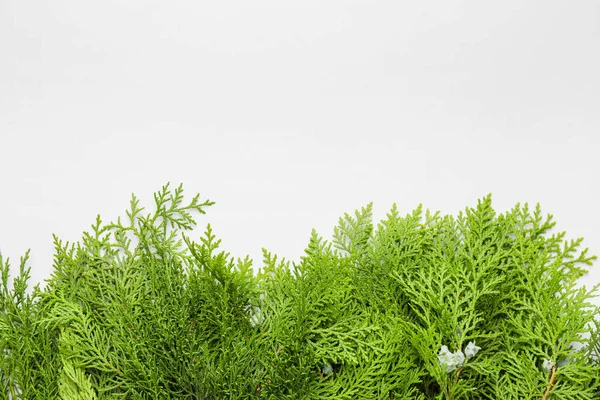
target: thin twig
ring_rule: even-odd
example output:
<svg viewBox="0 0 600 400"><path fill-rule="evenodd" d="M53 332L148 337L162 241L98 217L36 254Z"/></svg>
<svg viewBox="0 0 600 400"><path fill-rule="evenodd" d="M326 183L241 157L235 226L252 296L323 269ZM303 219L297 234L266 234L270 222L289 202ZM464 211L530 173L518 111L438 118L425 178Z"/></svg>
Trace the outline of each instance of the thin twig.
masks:
<svg viewBox="0 0 600 400"><path fill-rule="evenodd" d="M462 367L458 369L455 376L454 380L454 384L456 384L458 380L460 374L463 368Z"/></svg>
<svg viewBox="0 0 600 400"><path fill-rule="evenodd" d="M542 398L542 400L546 400L550 391L554 385L554 381L556 369L556 365L552 366L551 375L549 384L546 388L546 390Z"/></svg>

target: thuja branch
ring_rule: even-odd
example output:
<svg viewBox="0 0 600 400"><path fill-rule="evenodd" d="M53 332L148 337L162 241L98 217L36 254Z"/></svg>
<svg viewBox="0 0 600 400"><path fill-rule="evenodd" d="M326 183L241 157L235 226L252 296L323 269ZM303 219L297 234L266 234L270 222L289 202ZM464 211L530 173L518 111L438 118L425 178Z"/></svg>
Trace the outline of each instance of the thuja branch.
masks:
<svg viewBox="0 0 600 400"><path fill-rule="evenodd" d="M346 398L472 398L529 398L546 387L542 398L600 398L600 366L596 354L563 350L565 343L580 342L584 348L600 351L600 329L583 339L599 312L589 305L597 290L577 289L576 282L595 258L580 250L581 240L567 241L564 233L550 234L554 221L524 204L498 216L488 195L455 217L425 210L420 206L403 217L395 205L381 223L374 225L371 204L341 218L331 242L312 232L304 256L294 264L265 252L264 267L257 273L250 258L236 260L223 250L210 225L196 243L187 234L211 202L200 202L197 196L184 204L182 187L171 189L167 184L154 196L155 206L147 215L134 195L124 223L104 224L99 217L80 243L63 245L57 238L54 270L45 288L27 292L29 273L23 261L19 273L11 282L7 260L0 256L0 366L1 400L10 392L13 398L61 398L84 399L121 397L142 398L273 398L285 400ZM554 361L569 362L569 374L556 374L559 364L537 358L546 353L554 347Z"/></svg>

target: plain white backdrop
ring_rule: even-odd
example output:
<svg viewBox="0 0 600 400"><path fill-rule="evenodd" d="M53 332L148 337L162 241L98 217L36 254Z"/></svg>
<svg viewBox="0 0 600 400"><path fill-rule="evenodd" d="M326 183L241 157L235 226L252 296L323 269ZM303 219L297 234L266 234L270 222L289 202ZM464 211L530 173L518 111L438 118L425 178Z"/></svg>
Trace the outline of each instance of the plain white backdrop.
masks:
<svg viewBox="0 0 600 400"><path fill-rule="evenodd" d="M540 203L570 238L583 236L592 253L600 254L598 174L600 170L600 3L595 0L501 1L304 1L261 0L247 1L29 0L0 0L0 251L17 266L19 257L30 247L33 282L42 282L52 271L52 232L67 241L77 241L99 212L107 222L123 215L133 191L150 207L153 193L168 181L216 202L199 221L198 238L208 222L234 257L251 256L260 267L262 247L294 261L301 255L313 228L328 239L339 216L374 201L375 219L380 220L395 201L403 214L422 204L427 208L453 214L491 192L498 212L504 212L519 202ZM599 262L582 284L600 283Z"/></svg>

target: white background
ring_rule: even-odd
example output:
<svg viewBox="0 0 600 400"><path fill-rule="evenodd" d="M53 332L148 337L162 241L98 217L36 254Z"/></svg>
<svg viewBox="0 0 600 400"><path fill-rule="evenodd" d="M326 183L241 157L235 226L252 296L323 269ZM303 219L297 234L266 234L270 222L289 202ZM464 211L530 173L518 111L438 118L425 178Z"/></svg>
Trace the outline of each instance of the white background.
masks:
<svg viewBox="0 0 600 400"><path fill-rule="evenodd" d="M250 255L260 267L262 246L295 261L302 254L312 228L329 238L339 216L374 201L376 220L381 219L395 201L404 215L420 204L449 214L477 203L477 199L491 192L497 211L503 212L518 202L540 203L570 237L585 237L584 245L600 254L598 173L600 169L600 59L599 4L597 0L557 1L348 1L306 0L168 1L0 0L0 251L18 265L18 257L30 248L34 283L50 277L52 262L52 232L67 241L78 240L99 212L107 221L123 215L133 191L150 207L153 192L167 182L182 183L189 196L198 192L217 203L200 222L200 231L209 221L232 256ZM584 284L599 283L598 262Z"/></svg>

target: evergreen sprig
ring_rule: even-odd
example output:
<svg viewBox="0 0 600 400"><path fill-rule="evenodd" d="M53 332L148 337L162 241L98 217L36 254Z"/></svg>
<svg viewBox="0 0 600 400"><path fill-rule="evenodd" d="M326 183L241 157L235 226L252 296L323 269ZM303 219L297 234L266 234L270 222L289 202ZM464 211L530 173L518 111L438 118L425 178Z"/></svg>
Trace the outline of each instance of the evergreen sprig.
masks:
<svg viewBox="0 0 600 400"><path fill-rule="evenodd" d="M259 399L600 399L600 324L597 307L590 302L599 288L581 288L576 284L596 257L581 249L582 239L567 240L564 232L555 233L552 216L519 204L505 214L496 214L489 195L456 216L433 213L420 207L403 217L395 205L376 227L372 220L372 204L341 217L330 242L312 231L304 256L297 262L289 262L263 249L263 267L255 273L250 258L235 260L223 250L210 224L197 242L187 235L196 225L194 213L202 214L213 202L199 200L198 194L186 203L181 185L173 190L167 185L154 195L154 209L147 213L133 194L125 219L105 224L99 216L79 243L68 244L55 237L54 269L44 288L27 289L30 273L26 255L21 259L17 276L10 280L10 262L0 254L1 287L0 292L0 399Z"/></svg>

